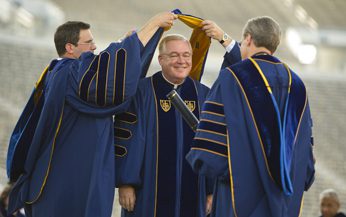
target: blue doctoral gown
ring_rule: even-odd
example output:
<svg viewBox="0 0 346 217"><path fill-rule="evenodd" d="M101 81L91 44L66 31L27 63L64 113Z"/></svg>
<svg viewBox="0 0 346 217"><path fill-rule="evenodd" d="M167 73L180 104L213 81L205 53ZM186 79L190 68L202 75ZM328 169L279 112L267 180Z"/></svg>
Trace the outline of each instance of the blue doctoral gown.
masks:
<svg viewBox="0 0 346 217"><path fill-rule="evenodd" d="M25 168L12 168L14 173L17 169L21 173L10 196L9 212L12 212L25 205L27 215L37 217L107 217L111 216L115 186L113 114L123 112L127 106L127 101L135 92L141 72L141 52L144 48L135 33L120 43L113 43L98 55L89 52L84 54L78 59L64 59L52 62L45 76L42 91L42 95L33 114L38 110L37 121L34 125L32 138L27 138L27 155L20 159L14 155L13 159L21 160Z"/></svg>
<svg viewBox="0 0 346 217"><path fill-rule="evenodd" d="M214 198L211 216L220 217L264 217L286 217L299 216L301 208L304 190L308 190L314 179L314 166L312 152L312 122L305 87L300 78L278 59L269 55L258 55L222 70L202 108L201 117L192 148L187 157L194 170L201 174L217 178L217 182L214 192Z"/></svg>
<svg viewBox="0 0 346 217"><path fill-rule="evenodd" d="M162 77L161 71L151 77L143 79L140 83L138 91L128 111L116 117L115 132L116 160L116 183L117 187L124 185L134 186L136 190L136 201L133 213L122 210L122 216L133 217L188 217L205 216L205 198L207 194L211 194L213 182L209 183L209 191L206 191L206 178L199 178L192 170L185 159L186 154L190 149L194 133L185 122L179 112L175 110L166 96L174 87ZM209 89L205 86L189 77L176 89L192 112L198 117L200 106L203 102Z"/></svg>

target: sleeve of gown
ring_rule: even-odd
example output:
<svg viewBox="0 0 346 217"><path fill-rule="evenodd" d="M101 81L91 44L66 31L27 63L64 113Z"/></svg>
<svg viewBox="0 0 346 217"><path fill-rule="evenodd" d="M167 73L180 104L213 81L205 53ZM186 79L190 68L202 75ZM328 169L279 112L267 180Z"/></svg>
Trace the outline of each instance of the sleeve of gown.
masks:
<svg viewBox="0 0 346 217"><path fill-rule="evenodd" d="M133 186L137 188L141 186L142 182L141 177L141 170L145 147L145 128L144 130L145 123L144 116L142 110L143 106L140 106L140 98L138 93L134 99L132 100L128 111L115 116L114 126L115 142L115 157L116 179L116 187L124 185L129 185Z"/></svg>
<svg viewBox="0 0 346 217"><path fill-rule="evenodd" d="M97 55L90 52L85 53L80 57L79 61L75 61L71 68L71 86L67 93L67 101L76 109L82 112L89 113L97 113L100 109L105 111L109 110L113 111L116 108L122 107L129 98L135 94L140 76L141 72L141 51L143 50L143 46L139 40L137 34L135 33L126 38L122 42L116 43L112 43L104 50ZM122 111L119 108L118 112Z"/></svg>
<svg viewBox="0 0 346 217"><path fill-rule="evenodd" d="M200 120L191 149L187 156L187 159L191 165L194 171L202 175L209 177L223 176L228 174L228 164L227 137L225 119L223 105L221 101L221 96L218 82L216 82L209 93L207 99L203 105L201 113Z"/></svg>
<svg viewBox="0 0 346 217"><path fill-rule="evenodd" d="M224 56L224 59L222 64L221 69L223 69L229 66L241 61L241 56L239 44L236 42L234 46L230 52L226 52Z"/></svg>
<svg viewBox="0 0 346 217"><path fill-rule="evenodd" d="M315 162L313 154L313 148L314 144L313 137L311 137L311 144L309 154L309 158L307 168L307 178L305 184L305 191L306 191L310 188L313 183L315 179L315 165L314 167ZM310 129L312 131L313 124L310 112L309 105L308 103L307 108L307 112ZM312 133L311 134L312 136Z"/></svg>

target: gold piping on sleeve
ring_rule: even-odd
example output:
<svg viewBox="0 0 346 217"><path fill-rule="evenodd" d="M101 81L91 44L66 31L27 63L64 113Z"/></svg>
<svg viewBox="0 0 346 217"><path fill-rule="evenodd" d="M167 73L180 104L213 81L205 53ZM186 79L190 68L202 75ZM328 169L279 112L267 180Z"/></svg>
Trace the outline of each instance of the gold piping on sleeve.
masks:
<svg viewBox="0 0 346 217"><path fill-rule="evenodd" d="M126 82L126 78L127 66L126 68L127 64L127 53L125 49L123 49L125 52L125 57L124 68L124 72L123 87L123 92L122 103L125 99L125 94Z"/></svg>
<svg viewBox="0 0 346 217"><path fill-rule="evenodd" d="M115 129L119 129L129 132L130 136L128 138L117 136L114 137L116 138L126 140L130 139L132 136L132 131L125 128L117 127L115 127Z"/></svg>
<svg viewBox="0 0 346 217"><path fill-rule="evenodd" d="M117 68L116 65L118 57L118 52L116 52L115 57L114 63L114 67L113 82L113 99L112 104L115 104L115 97L116 87L116 83L117 75L116 77L117 72Z"/></svg>
<svg viewBox="0 0 346 217"><path fill-rule="evenodd" d="M120 157L124 157L128 152L126 148L126 147L118 145L113 145L116 147L120 147L124 149L125 151L125 153L121 155L117 154L115 154L115 156Z"/></svg>
<svg viewBox="0 0 346 217"><path fill-rule="evenodd" d="M202 111L202 115L203 113L207 114L216 115L216 116L225 117L225 115L223 114L213 112L207 111Z"/></svg>
<svg viewBox="0 0 346 217"><path fill-rule="evenodd" d="M98 82L99 70L101 58L101 54L100 53L98 58L97 65L97 70L95 74L96 74L96 78L95 83L96 81L95 90L95 103L97 106L97 100L98 86Z"/></svg>
<svg viewBox="0 0 346 217"><path fill-rule="evenodd" d="M191 150L198 150L207 152L217 155L224 157L228 158L227 157L227 155L221 154L217 152L202 148L192 147Z"/></svg>
<svg viewBox="0 0 346 217"><path fill-rule="evenodd" d="M214 134L221 136L226 136L226 134L220 133L214 131L201 129L199 129L198 127L197 132L204 132Z"/></svg>
<svg viewBox="0 0 346 217"><path fill-rule="evenodd" d="M214 104L219 106L223 106L221 107L225 106L223 104L212 101L208 101L208 100L203 103L205 103Z"/></svg>
<svg viewBox="0 0 346 217"><path fill-rule="evenodd" d="M87 95L87 103L89 100L90 90L92 83L92 82L95 78L96 77L96 73L95 73L92 78L88 86Z"/></svg>
<svg viewBox="0 0 346 217"><path fill-rule="evenodd" d="M106 75L105 88L104 92L105 90L104 102L105 102L104 106L108 105L107 104L107 96L108 82L109 70L110 58L110 54L109 52L105 52L108 54L108 57L107 70Z"/></svg>
<svg viewBox="0 0 346 217"><path fill-rule="evenodd" d="M81 85L87 72L88 72L91 66L95 60L97 56L94 56L94 57L90 64L89 65L88 69L85 71L79 84L79 97L81 94ZM93 80L95 75L94 75L92 80ZM90 84L89 85L90 87Z"/></svg>
<svg viewBox="0 0 346 217"><path fill-rule="evenodd" d="M123 48L122 48L117 51L116 50L114 65L114 74L113 95L113 104L115 103L116 87L117 71L117 64L119 51L123 50L125 53L124 70L123 74L124 72L123 89L123 96L121 101L123 102L124 101L125 87L126 73L127 57L127 53L125 49Z"/></svg>
<svg viewBox="0 0 346 217"><path fill-rule="evenodd" d="M201 140L214 143L222 146L227 146L227 144L219 142L215 140L198 137L193 138L196 140Z"/></svg>
<svg viewBox="0 0 346 217"><path fill-rule="evenodd" d="M226 126L226 124L221 122L214 121L207 119L200 119L200 122L204 121L207 122L214 123L219 125Z"/></svg>

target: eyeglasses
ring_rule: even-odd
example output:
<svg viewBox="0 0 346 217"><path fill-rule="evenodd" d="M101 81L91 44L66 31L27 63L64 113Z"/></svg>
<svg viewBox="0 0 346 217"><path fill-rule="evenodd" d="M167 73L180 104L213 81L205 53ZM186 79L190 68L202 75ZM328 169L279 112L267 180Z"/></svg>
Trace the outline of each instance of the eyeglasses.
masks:
<svg viewBox="0 0 346 217"><path fill-rule="evenodd" d="M179 57L180 57L185 60L189 59L193 56L192 55L190 52L186 52L182 53L172 52L173 53L166 54L162 54L160 55L167 56L170 60L175 61L179 59Z"/></svg>
<svg viewBox="0 0 346 217"><path fill-rule="evenodd" d="M76 44L78 45L87 45L92 46L96 44L94 41L89 41L91 42L80 42Z"/></svg>

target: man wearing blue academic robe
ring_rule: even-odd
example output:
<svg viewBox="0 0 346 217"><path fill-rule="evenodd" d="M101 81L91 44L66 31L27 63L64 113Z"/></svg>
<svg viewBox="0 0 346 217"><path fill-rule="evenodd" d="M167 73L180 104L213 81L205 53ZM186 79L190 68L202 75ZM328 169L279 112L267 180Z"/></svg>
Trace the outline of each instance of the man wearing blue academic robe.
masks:
<svg viewBox="0 0 346 217"><path fill-rule="evenodd" d="M155 115L158 108L154 107L156 101L154 91L149 91L153 88L150 80L157 79L166 84L162 90L168 89L164 91L162 104L166 102L171 106L167 100L166 95L173 86L160 77L160 71L154 77L146 79L142 81L136 97L129 111L117 117L115 127L116 162L117 168L117 185L120 186L126 185L135 186L138 193L134 212L128 212L123 209L123 216L153 216L156 208L149 208L152 203L154 207L153 199L156 193L152 190L145 190L141 188L153 189L153 184L155 167L153 163L149 162L142 162L144 158L151 159L156 158L152 150L157 149L152 147L157 136L156 131ZM177 216L204 216L210 212L210 207L205 207L206 199L206 195L211 195L214 183L211 179L207 179L207 184L204 176L199 178L198 186L192 181L185 181L190 179L188 176L182 177L186 186L192 185L189 187L181 187L179 183L175 190L181 193L180 198L184 198L191 197L190 191L185 189L190 187L196 192L196 188L199 188L198 199L192 203L187 201L190 199L177 201L176 210L171 212L164 212L160 215L164 216L168 215ZM203 68L207 52L204 47L202 50L195 43L205 44L204 35L208 30L213 29L216 24L201 29L195 29L191 37L190 42L193 46L193 56L197 55L198 58L194 57L195 62L202 65L193 65L190 73L190 77L200 80L203 74ZM228 50L224 56L223 68L241 60L239 46L235 43L229 46L231 39L222 45ZM174 120L171 127L177 128L177 138L182 137L179 135L185 135L184 145L190 147L191 142L188 138L192 135L189 128L186 128L186 123L182 122L180 114L176 114L176 127L174 127ZM176 167L178 183L181 182L180 177L181 164L186 167L186 163L183 159L186 154L186 146L183 151L179 150L178 158ZM194 81L197 89L199 101L198 107L204 100L206 93L204 93L206 88L198 82ZM187 22L189 18L198 23L198 25L206 26L211 22L205 21L198 18L187 15L183 16L179 14L178 19L188 19L182 22ZM179 140L176 145L178 149L182 149L183 143ZM185 92L181 87L177 88L179 93ZM172 202L176 196L173 196L171 202L173 207L176 202ZM187 208L179 208L183 202ZM136 121L140 117L142 126ZM199 113L195 110L194 114L198 117ZM173 136L174 138L174 131L168 131ZM166 138L174 144L175 138L173 140ZM162 188L166 188L166 184L161 184ZM165 156L165 154L157 153L156 155ZM221 29L218 29L219 34L223 33ZM151 140L145 141L146 138L152 138ZM197 212L191 212L194 208ZM188 82L191 78L186 78ZM184 128L180 125L184 123ZM151 124L146 125L147 121ZM166 194L162 191L161 194ZM195 209L196 205L199 208ZM186 168L184 170L190 171ZM151 194L151 196L146 195Z"/></svg>
<svg viewBox="0 0 346 217"><path fill-rule="evenodd" d="M114 194L115 180L113 135L113 120L112 115L125 110L127 101L135 92L141 72L141 54L145 53L143 47L159 27L165 27L176 18L173 14L166 12L154 17L149 24L143 27L138 33L134 33L119 43L112 43L97 56L87 50L92 51L96 48L89 29L90 25L79 22L68 22L59 27L55 36L58 54L62 44L57 43L61 34L67 29L75 28L79 33L78 42L69 41L62 45L62 59L52 61L40 80L40 89L36 89L32 98L35 102L35 107L27 123L30 127L22 131L18 124L11 139L18 142L10 143L9 154L9 175L16 183L10 196L9 212L13 212L20 208L25 206L27 216L40 217L77 217L107 217L111 216Z"/></svg>
<svg viewBox="0 0 346 217"><path fill-rule="evenodd" d="M211 216L220 217L230 217L234 216L243 217L286 217L299 216L301 209L304 190L308 190L314 179L314 160L312 154L312 124L305 86L301 80L288 66L272 55L278 44L276 38L263 42L259 36L270 34L279 38L279 27L271 18L261 17L249 21L244 31L241 47L241 54L244 60L221 71L217 80L214 84L202 108L200 122L194 140L193 146L187 157L194 170L200 174L212 177L217 177L216 185L214 190L213 205Z"/></svg>
<svg viewBox="0 0 346 217"><path fill-rule="evenodd" d="M206 198L205 186L205 179L198 184L198 176L194 175L190 167L187 163L184 157L189 149L194 133L190 128L183 120L179 112L171 105L166 96L174 87L163 78L161 71L154 75L141 81L139 85L139 90L129 111L118 117L115 132L117 138L116 143L116 148L117 186L127 185L131 185L135 187L137 192L136 199L135 208L133 212L124 211L123 216L182 216L197 216L197 210L193 211L193 207L197 208L198 197L198 189L202 190L201 195ZM199 105L202 104L208 91L207 87L187 77L183 84L179 85L176 89L184 101L189 103L190 107L194 114L198 117L199 113ZM125 141L120 141L128 139L129 143ZM177 215L177 211L182 212ZM129 121L132 117L133 121Z"/></svg>
<svg viewBox="0 0 346 217"><path fill-rule="evenodd" d="M140 81L138 91L135 96L128 111L116 117L115 128L116 168L116 184L119 189L120 199L121 201L121 187L130 186L135 189L135 199L134 208L127 208L122 210L122 216L145 217L188 217L205 216L205 210L206 196L212 193L213 182L207 183L205 178L194 174L185 157L191 146L194 132L182 118L181 114L172 106L166 95L174 89L178 92L189 108L198 118L200 107L210 89L187 76L191 67L191 47L187 46L189 42L181 36L175 36L171 41L167 40L163 46L165 51L160 52L159 58L166 63L161 68L170 72L158 72L152 76ZM172 78L181 76L181 82L173 82ZM177 50L182 46L185 50ZM166 69L171 66L170 70Z"/></svg>

